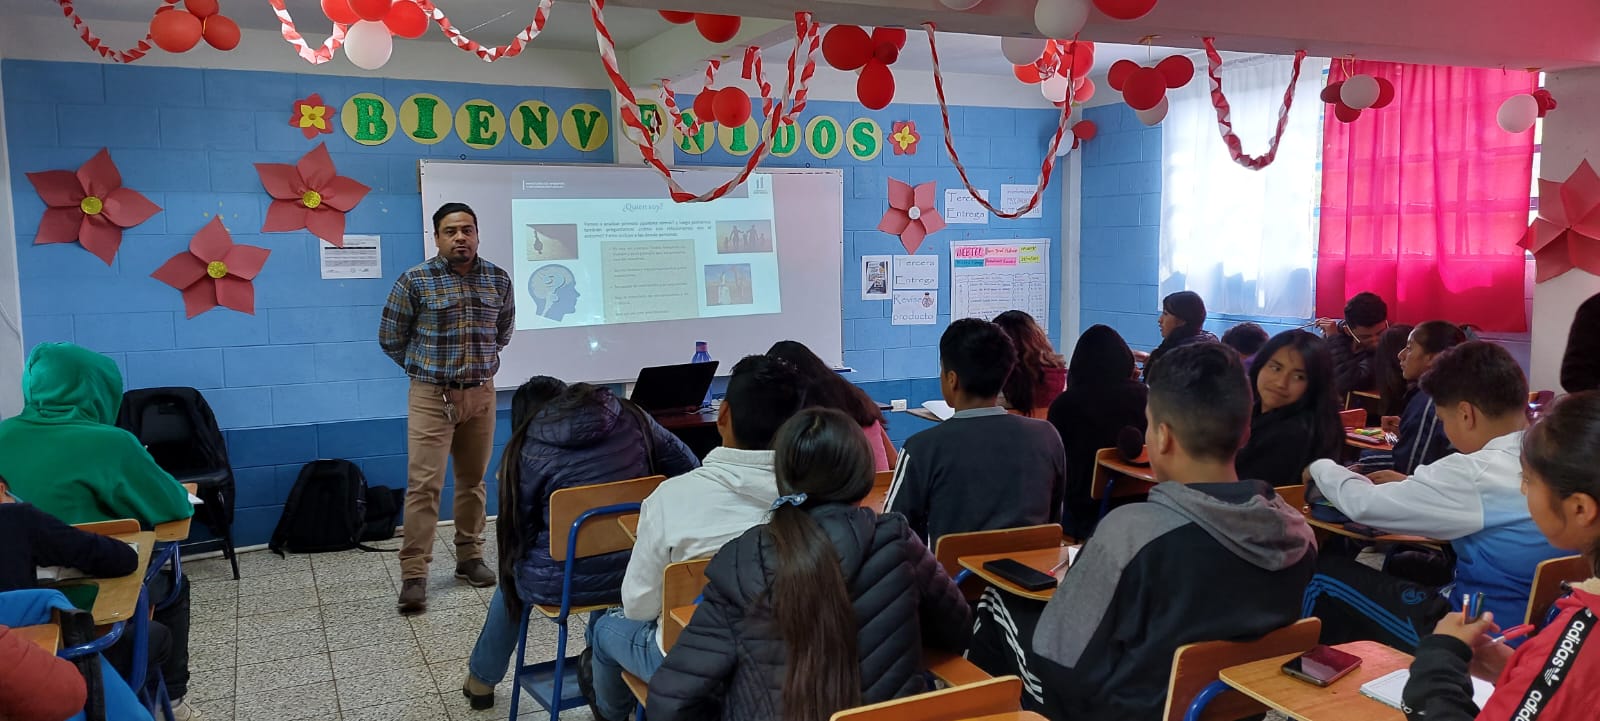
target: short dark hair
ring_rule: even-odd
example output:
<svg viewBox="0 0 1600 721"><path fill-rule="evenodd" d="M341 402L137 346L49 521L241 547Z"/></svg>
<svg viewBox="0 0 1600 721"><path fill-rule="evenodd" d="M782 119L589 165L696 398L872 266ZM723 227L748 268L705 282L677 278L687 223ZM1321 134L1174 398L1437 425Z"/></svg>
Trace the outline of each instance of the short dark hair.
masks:
<svg viewBox="0 0 1600 721"><path fill-rule="evenodd" d="M1387 320L1387 306L1383 299L1375 293L1369 292L1361 292L1350 298L1344 309L1344 319L1349 326L1366 327L1377 325Z"/></svg>
<svg viewBox="0 0 1600 721"><path fill-rule="evenodd" d="M1470 340L1462 327L1443 320L1430 320L1417 325L1412 331L1423 350L1431 354L1440 352Z"/></svg>
<svg viewBox="0 0 1600 721"><path fill-rule="evenodd" d="M439 232L442 221L445 217L453 213L463 212L471 216L475 226L477 223L477 217L475 212L471 207L464 203L456 202L449 202L442 205L433 213L432 220L435 233Z"/></svg>
<svg viewBox="0 0 1600 721"><path fill-rule="evenodd" d="M1492 417L1500 417L1515 413L1524 413L1528 402L1528 384L1521 368L1505 347L1489 341L1470 341L1445 350L1438 355L1429 369L1419 380L1419 386L1441 408L1467 402Z"/></svg>
<svg viewBox="0 0 1600 721"><path fill-rule="evenodd" d="M1580 492L1600 500L1600 478L1593 471L1594 458L1600 457L1600 391L1578 391L1557 400L1525 434L1522 444L1522 465L1549 488L1557 502ZM1591 569L1600 564L1600 541L1583 550ZM1591 575L1600 575L1600 570L1591 570Z"/></svg>
<svg viewBox="0 0 1600 721"><path fill-rule="evenodd" d="M1016 363L1016 352L1010 339L999 326L989 321L975 318L966 318L952 322L941 336L939 345L940 361L943 371L954 372L963 389L977 397L992 398L998 395Z"/></svg>
<svg viewBox="0 0 1600 721"><path fill-rule="evenodd" d="M793 365L784 360L764 355L751 355L740 360L733 368L728 384L725 400L733 410L732 431L740 446L747 450L769 450L779 427L802 408L804 401L803 381Z"/></svg>
<svg viewBox="0 0 1600 721"><path fill-rule="evenodd" d="M1214 461L1231 461L1245 440L1252 414L1252 391L1241 360L1236 352L1218 343L1202 342L1188 344L1168 351L1152 364L1148 376L1148 406L1152 423L1168 425L1185 451L1195 458Z"/></svg>
<svg viewBox="0 0 1600 721"><path fill-rule="evenodd" d="M1221 342L1237 351L1242 356L1254 356L1269 339L1268 333L1258 324L1246 321L1237 324L1225 331L1221 338Z"/></svg>

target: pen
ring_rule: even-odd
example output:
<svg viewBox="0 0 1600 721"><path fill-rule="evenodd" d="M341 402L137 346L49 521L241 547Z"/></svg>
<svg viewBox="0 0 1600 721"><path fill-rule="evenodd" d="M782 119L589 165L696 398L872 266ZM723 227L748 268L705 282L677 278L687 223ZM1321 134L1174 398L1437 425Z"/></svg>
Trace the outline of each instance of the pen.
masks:
<svg viewBox="0 0 1600 721"><path fill-rule="evenodd" d="M1463 623L1470 623L1472 620L1470 613L1471 595L1463 593L1462 619Z"/></svg>
<svg viewBox="0 0 1600 721"><path fill-rule="evenodd" d="M1071 556L1069 553L1069 556L1061 561L1050 569L1049 574L1053 576L1055 575L1069 564L1071 560Z"/></svg>
<svg viewBox="0 0 1600 721"><path fill-rule="evenodd" d="M1501 643L1523 637L1535 630L1534 624L1523 624L1506 630L1501 635L1491 639L1491 643Z"/></svg>

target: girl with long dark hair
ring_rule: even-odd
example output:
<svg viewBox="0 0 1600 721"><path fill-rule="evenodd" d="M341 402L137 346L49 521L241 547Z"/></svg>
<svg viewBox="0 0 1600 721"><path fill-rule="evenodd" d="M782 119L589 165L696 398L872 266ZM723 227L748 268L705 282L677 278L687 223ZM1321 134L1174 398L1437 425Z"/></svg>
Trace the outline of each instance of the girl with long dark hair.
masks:
<svg viewBox="0 0 1600 721"><path fill-rule="evenodd" d="M835 711L924 691L922 648L958 652L965 648L970 611L961 593L899 514L880 515L857 505L872 487L873 471L866 443L855 420L834 409L810 408L786 421L775 439L777 484L781 494L768 521L725 545L710 562L703 599L692 620L652 678L646 709L652 721L720 718L729 721L825 721Z"/></svg>
<svg viewBox="0 0 1600 721"><path fill-rule="evenodd" d="M1399 416L1405 406L1414 378L1409 379L1405 377L1400 358L1409 341L1413 326L1402 324L1391 325L1379 338L1373 362L1373 370L1376 392L1379 397L1378 410L1379 417Z"/></svg>
<svg viewBox="0 0 1600 721"><path fill-rule="evenodd" d="M806 406L839 410L851 418L861 427L873 459L875 472L891 471L894 452L886 430L887 421L877 403L860 388L846 380L817 356L806 346L796 341L786 340L774 344L765 355L787 361L797 369L805 384Z"/></svg>
<svg viewBox="0 0 1600 721"><path fill-rule="evenodd" d="M1011 340L1016 351L1017 361L1002 388L1002 405L1010 410L1021 415L1042 418L1053 401L1067 385L1067 367L1062 357L1052 346L1046 333L1028 313L1018 310L1009 310L996 317L993 322L1001 328Z"/></svg>
<svg viewBox="0 0 1600 721"><path fill-rule="evenodd" d="M1067 388L1049 407L1048 420L1060 433L1065 448L1067 485L1063 513L1063 524L1069 536L1087 538L1097 525L1100 504L1090 497L1095 455L1099 449L1116 447L1120 431L1130 426L1142 432L1146 425L1145 409L1148 390L1144 384L1133 379L1134 361L1130 348L1117 331L1106 325L1093 325L1080 336L1072 353Z"/></svg>
<svg viewBox="0 0 1600 721"><path fill-rule="evenodd" d="M1455 451L1445 434L1432 398L1418 386L1417 382L1439 354L1466 341L1467 337L1462 328L1446 321L1436 320L1425 322L1409 330L1406 343L1395 357L1406 389L1399 415L1386 414L1382 421L1384 430L1396 434L1396 440L1392 452L1363 452L1357 471L1368 474L1384 470L1392 470L1404 476L1410 476L1417 467L1431 463ZM1394 326L1389 333L1407 326ZM1385 349L1380 340L1380 353Z"/></svg>
<svg viewBox="0 0 1600 721"><path fill-rule="evenodd" d="M1335 391L1331 356L1324 341L1311 333L1291 329L1275 336L1255 356L1249 373L1255 396L1249 440L1236 456L1235 465L1240 478L1262 480L1277 486L1300 484L1304 469L1315 459L1336 457L1344 438Z"/></svg>

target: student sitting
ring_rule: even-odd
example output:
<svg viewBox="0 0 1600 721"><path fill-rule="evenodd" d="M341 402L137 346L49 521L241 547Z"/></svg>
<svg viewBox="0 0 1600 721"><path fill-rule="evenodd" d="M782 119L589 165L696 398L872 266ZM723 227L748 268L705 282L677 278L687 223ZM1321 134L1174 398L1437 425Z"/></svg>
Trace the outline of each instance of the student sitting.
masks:
<svg viewBox="0 0 1600 721"><path fill-rule="evenodd" d="M924 692L923 648L956 653L964 651L970 610L957 587L899 514L878 515L857 505L873 485L870 456L853 419L835 410L807 409L785 424L775 440L777 485L780 493L767 524L753 528L724 546L707 567L704 600L651 681L647 709L652 721L799 719L822 721L838 710Z"/></svg>
<svg viewBox="0 0 1600 721"><path fill-rule="evenodd" d="M1067 370L1063 358L1052 346L1046 333L1027 312L1011 309L997 316L994 321L1009 337L1017 354L1016 365L1004 384L1001 399L1002 406L1017 414L1042 419L1053 401L1067 386Z"/></svg>
<svg viewBox="0 0 1600 721"><path fill-rule="evenodd" d="M1313 536L1301 513L1287 504L1265 482L1239 479L1232 460L1247 430L1250 412L1250 388L1236 352L1209 342L1174 349L1150 368L1147 446L1153 474L1158 482L1146 502L1118 507L1104 518L1046 605L1005 595L992 588L984 592L968 657L992 674L1019 673L1024 680L1024 704L1062 721L1159 721L1164 713L1169 672L1175 650L1183 644L1215 640L1250 640L1299 620L1302 595L1316 563Z"/></svg>
<svg viewBox="0 0 1600 721"><path fill-rule="evenodd" d="M1338 413L1339 404L1334 394L1330 358L1324 342L1307 332L1292 330L1278 334L1256 355L1250 371L1251 384L1256 390L1248 443L1239 451L1236 466L1241 477L1264 480L1275 486L1299 484L1303 468L1313 460L1336 456L1345 439Z"/></svg>
<svg viewBox="0 0 1600 721"><path fill-rule="evenodd" d="M764 521L778 495L770 444L779 427L800 409L804 398L800 376L788 362L764 356L748 356L734 366L716 424L724 444L706 455L703 467L663 482L642 504L636 542L622 583L622 606L592 620L586 634L592 652L593 692L596 718L606 721L626 721L634 699L620 676L623 669L648 682L663 659L659 621L662 614L662 574L669 563L711 556L728 541Z"/></svg>
<svg viewBox="0 0 1600 721"><path fill-rule="evenodd" d="M1100 503L1090 497L1096 453L1101 449L1115 447L1120 432L1129 425L1142 433L1145 429L1146 385L1133 379L1134 363L1132 352L1119 334L1109 326L1094 325L1084 332L1075 345L1068 372L1069 386L1050 406L1048 420L1058 431L1064 445L1067 482L1062 519L1066 535L1084 539L1092 534L1099 517Z"/></svg>
<svg viewBox="0 0 1600 721"><path fill-rule="evenodd" d="M1486 598L1485 607L1503 619L1520 617L1525 609L1535 567L1539 562L1560 555L1541 535L1521 495L1522 471L1520 459L1528 387L1518 364L1504 348L1491 342L1471 341L1440 353L1420 381L1421 389L1433 398L1446 436L1460 452L1420 467L1409 478L1378 484L1327 459L1314 462L1305 473L1329 503L1353 521L1393 533L1415 535L1447 541L1458 557L1451 599L1482 592ZM1366 579L1368 569L1353 565L1321 570L1334 585L1328 594L1355 608L1363 601L1343 595L1347 591L1367 596L1374 624L1405 628L1405 618L1398 623L1371 602L1389 609L1381 579ZM1444 606L1435 605L1430 617L1414 619L1432 624ZM1394 642L1415 646L1414 630Z"/></svg>
<svg viewBox="0 0 1600 721"><path fill-rule="evenodd" d="M512 400L513 432L503 456L499 506L502 510L497 526L501 577L469 662L469 674L462 691L475 710L492 708L494 686L504 678L510 657L515 648L524 603L560 605L565 565L551 559L548 542L552 533L566 534L567 530L548 527L550 495L559 490L658 474L679 475L699 467L699 462L681 441L628 401L616 398L607 388L583 383L568 386L556 378L536 376L519 388ZM625 551L575 560L571 602L574 606L616 602L630 553Z"/></svg>
<svg viewBox="0 0 1600 721"><path fill-rule="evenodd" d="M1261 326L1253 322L1246 321L1237 324L1225 331L1221 338L1221 342L1237 351L1240 355L1244 367L1249 368L1255 355L1269 341L1269 335Z"/></svg>
<svg viewBox="0 0 1600 721"><path fill-rule="evenodd" d="M82 714L88 697L85 680L75 665L42 648L15 630L0 624L0 717L9 721L60 721Z"/></svg>
<svg viewBox="0 0 1600 721"><path fill-rule="evenodd" d="M941 393L955 412L953 417L906 440L886 501L886 509L906 515L911 527L932 549L943 534L1059 522L1065 487L1065 457L1060 435L1046 422L1009 414L996 402L1003 383L1016 361L1010 340L995 323L971 318L953 321L940 338Z"/></svg>
<svg viewBox="0 0 1600 721"><path fill-rule="evenodd" d="M886 431L886 420L877 403L858 387L843 378L840 373L831 368L804 345L790 339L773 344L766 355L788 361L804 380L806 405L838 410L855 419L861 427L873 456L875 470L879 472L891 470L889 456L892 445Z"/></svg>
<svg viewBox="0 0 1600 721"><path fill-rule="evenodd" d="M1433 398L1415 385L1441 352L1466 341L1465 335L1459 327L1445 321L1426 321L1410 331L1405 345L1398 355L1401 375L1407 387L1402 402L1403 409L1398 417L1385 415L1382 420L1384 430L1395 434L1397 439L1389 452L1366 451L1362 453L1356 471L1367 475L1390 469L1401 477L1409 475L1420 466L1432 463L1455 451L1445 434L1436 412ZM1407 327L1395 326L1388 333Z"/></svg>
<svg viewBox="0 0 1600 721"><path fill-rule="evenodd" d="M1375 390L1373 362L1376 346L1382 333L1388 328L1387 305L1380 296L1370 292L1363 292L1351 297L1345 306L1343 321L1319 317L1315 324L1328 342L1333 361L1334 391L1342 404L1350 392Z"/></svg>
<svg viewBox="0 0 1600 721"><path fill-rule="evenodd" d="M1158 324L1163 341L1146 357L1144 380L1148 380L1149 367L1167 352L1187 344L1199 342L1216 342L1218 338L1203 327L1208 314L1203 300L1198 294L1191 291L1180 291L1168 295L1162 299L1162 311L1158 319Z"/></svg>
<svg viewBox="0 0 1600 721"><path fill-rule="evenodd" d="M1458 613L1448 613L1418 647L1404 695L1405 704L1430 721L1537 719L1544 721L1573 721L1593 719L1600 704L1600 640L1592 633L1600 607L1600 578L1593 577L1574 586L1570 595L1556 601L1557 618L1515 651L1490 639L1491 634L1516 624L1523 614L1506 616L1490 612L1471 624ZM1549 544L1585 555L1594 576L1600 576L1600 478L1594 471L1595 458L1600 458L1600 392L1590 391L1570 395L1557 402L1524 436L1522 448L1522 482L1528 512ZM1481 711L1475 706L1469 673L1495 682L1495 691Z"/></svg>

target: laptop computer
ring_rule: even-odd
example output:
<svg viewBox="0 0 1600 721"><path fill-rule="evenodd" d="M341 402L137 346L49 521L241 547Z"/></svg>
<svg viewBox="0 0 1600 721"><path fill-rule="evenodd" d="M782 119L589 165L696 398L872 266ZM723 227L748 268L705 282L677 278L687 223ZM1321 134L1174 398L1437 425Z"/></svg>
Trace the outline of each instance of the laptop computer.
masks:
<svg viewBox="0 0 1600 721"><path fill-rule="evenodd" d="M719 365L717 361L642 368L629 399L644 410L655 414L686 413L698 412L711 386L713 377Z"/></svg>

